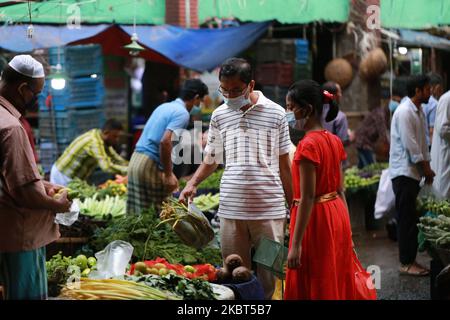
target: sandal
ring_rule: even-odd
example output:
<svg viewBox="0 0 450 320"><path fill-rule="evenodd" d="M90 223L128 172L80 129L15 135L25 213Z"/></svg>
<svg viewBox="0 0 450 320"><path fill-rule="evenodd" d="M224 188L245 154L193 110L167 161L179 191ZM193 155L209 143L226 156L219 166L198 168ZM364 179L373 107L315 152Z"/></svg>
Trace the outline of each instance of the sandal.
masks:
<svg viewBox="0 0 450 320"><path fill-rule="evenodd" d="M399 269L400 274L403 275L415 276L419 277L421 276L425 276L429 275L429 270L421 266L415 262L415 263L408 265L402 265ZM411 269L413 266L415 270L416 268L416 271L411 270Z"/></svg>

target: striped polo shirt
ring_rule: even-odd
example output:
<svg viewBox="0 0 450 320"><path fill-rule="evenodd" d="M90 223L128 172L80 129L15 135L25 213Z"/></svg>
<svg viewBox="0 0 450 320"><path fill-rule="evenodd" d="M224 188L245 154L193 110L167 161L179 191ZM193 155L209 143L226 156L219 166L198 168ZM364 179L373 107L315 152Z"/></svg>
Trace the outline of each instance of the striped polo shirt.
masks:
<svg viewBox="0 0 450 320"><path fill-rule="evenodd" d="M257 103L244 112L240 110L236 111L224 104L217 108L212 114L208 136L208 141L205 152L211 154L216 162L226 164L220 187L220 203L218 213L219 217L230 219L250 220L277 219L285 218L286 213L285 196L280 176L279 161L279 156L289 153L290 147L290 141L289 132L285 109L267 98L259 91L255 91L259 96Z"/></svg>

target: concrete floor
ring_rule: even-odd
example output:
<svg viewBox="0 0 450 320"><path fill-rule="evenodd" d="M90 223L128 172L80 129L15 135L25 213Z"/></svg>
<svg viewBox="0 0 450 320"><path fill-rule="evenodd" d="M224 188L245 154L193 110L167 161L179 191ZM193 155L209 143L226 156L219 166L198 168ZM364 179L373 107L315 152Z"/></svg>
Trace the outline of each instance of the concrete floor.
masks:
<svg viewBox="0 0 450 320"><path fill-rule="evenodd" d="M380 270L381 284L380 288L377 292L379 300L430 300L430 276L422 277L400 276L398 272L399 263L398 260L398 243L391 240L387 237L387 232L383 229L375 231L367 231L363 229L353 230L353 238L358 256L363 266L366 268L371 265L379 266ZM417 257L417 261L424 266L429 268L431 258L425 253L419 253Z"/></svg>

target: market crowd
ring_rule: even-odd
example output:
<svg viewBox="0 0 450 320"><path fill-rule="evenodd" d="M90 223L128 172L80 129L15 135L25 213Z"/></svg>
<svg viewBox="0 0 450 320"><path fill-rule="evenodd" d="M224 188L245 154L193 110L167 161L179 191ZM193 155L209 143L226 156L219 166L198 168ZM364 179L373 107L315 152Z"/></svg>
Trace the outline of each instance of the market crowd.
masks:
<svg viewBox="0 0 450 320"><path fill-rule="evenodd" d="M351 227L343 180L347 157L344 147L352 142L345 114L338 109L342 92L338 84L330 82L321 85L312 80L301 80L291 85L286 96L286 106L280 106L266 97L262 91L256 90L251 65L242 58L230 58L221 65L219 76L223 104L213 112L207 133L203 159L179 196L180 201L189 202L196 194L198 185L220 166L225 167L220 188L220 241L223 258L234 253L241 256L246 267L252 268L251 251L263 237L283 243L288 216L290 235L286 277L285 299L373 299L374 295L362 287L355 276L359 263L353 245ZM2 73L0 84L0 278L7 299L46 299L47 283L45 268L45 246L59 238L58 226L54 222L56 213L69 211L71 204L65 191L57 200L53 196L73 178L87 179L96 167L110 173L128 174L127 214L138 214L151 206L158 207L180 187L172 163L173 140L178 131L187 128L191 116L208 94L208 87L199 79L186 80L177 99L160 105L149 118L129 162L116 153L113 149L123 129L120 123L111 118L103 128L93 129L74 140L52 167L49 183L39 174L29 136L21 120L27 109L34 104L43 88L45 75L42 65L30 56L22 55L13 58ZM417 219L414 204L421 187L421 180L434 187L445 197L450 198L450 91L442 95L442 80L437 76L411 76L408 82L406 95L393 96L388 109L380 106L369 113L355 135L360 167L375 162L375 151L380 148L389 154L390 170L398 219L400 273L419 276L427 275L429 270L415 262L417 251ZM266 299L271 299L275 288L275 277L268 270L258 267L256 273L264 289ZM293 132L301 132L301 139L293 139Z"/></svg>

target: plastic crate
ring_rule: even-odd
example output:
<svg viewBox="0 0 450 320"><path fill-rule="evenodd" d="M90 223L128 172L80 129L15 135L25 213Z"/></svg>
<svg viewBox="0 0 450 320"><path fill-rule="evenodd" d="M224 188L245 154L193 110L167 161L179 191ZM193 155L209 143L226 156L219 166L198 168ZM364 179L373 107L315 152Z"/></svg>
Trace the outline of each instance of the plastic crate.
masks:
<svg viewBox="0 0 450 320"><path fill-rule="evenodd" d="M303 79L312 79L312 66L309 64L296 64L294 67L294 79L292 80L297 81Z"/></svg>
<svg viewBox="0 0 450 320"><path fill-rule="evenodd" d="M39 145L38 149L39 161L45 173L49 173L53 165L61 154L62 154L68 145L67 143L59 144L61 143L56 144L49 141L43 140Z"/></svg>
<svg viewBox="0 0 450 320"><path fill-rule="evenodd" d="M66 69L69 76L72 77L90 76L92 74L103 74L103 65L102 46L95 44L97 45L90 45L70 46L66 47L65 51L66 63Z"/></svg>
<svg viewBox="0 0 450 320"><path fill-rule="evenodd" d="M295 59L297 64L307 64L309 59L309 55L308 42L307 40L300 39L296 39L298 40L295 40L296 54L296 59Z"/></svg>
<svg viewBox="0 0 450 320"><path fill-rule="evenodd" d="M259 84L264 85L270 85L289 86L293 83L294 75L294 69L293 64L283 63L268 63L266 64L262 64L257 66L255 79Z"/></svg>
<svg viewBox="0 0 450 320"><path fill-rule="evenodd" d="M51 171L53 165L58 157L57 148L56 150L55 144L54 144L50 142L42 142L39 146L39 162L41 165L45 173L47 173Z"/></svg>
<svg viewBox="0 0 450 320"><path fill-rule="evenodd" d="M50 66L56 67L59 61L62 67L62 70L65 70L65 48L63 47L53 47L48 49L48 62Z"/></svg>
<svg viewBox="0 0 450 320"><path fill-rule="evenodd" d="M55 129L53 129L52 120L52 114L49 112L39 112L39 124L40 138L51 140L56 134L56 139L58 143L71 143L75 138L89 130L102 127L105 121L105 114L103 109L85 109L81 110L71 110L54 112L54 117Z"/></svg>
<svg viewBox="0 0 450 320"><path fill-rule="evenodd" d="M286 96L288 91L288 87L272 86L263 86L262 91L265 96L274 102L282 106L283 107L285 107L286 103Z"/></svg>
<svg viewBox="0 0 450 320"><path fill-rule="evenodd" d="M54 90L51 86L51 80L47 80L42 95L38 98L39 106L41 111L48 111L51 105L55 111L63 111L74 108L80 108L103 107L105 92L103 81L103 77L92 78L90 77L85 77L81 78L70 79L66 81L66 87L61 90Z"/></svg>
<svg viewBox="0 0 450 320"><path fill-rule="evenodd" d="M103 100L105 95L105 91L103 83L103 78L99 77L95 78L88 77L86 78L81 78L73 79L70 83L70 106L79 107L88 107L94 105L98 106L103 104Z"/></svg>
<svg viewBox="0 0 450 320"><path fill-rule="evenodd" d="M53 47L48 49L48 60L50 65L54 67L58 64L58 60L62 67L62 70L70 77L78 77L89 76L93 74L103 74L103 63L102 46L95 44L83 45L63 47ZM58 56L58 50L59 52L59 59Z"/></svg>
<svg viewBox="0 0 450 320"><path fill-rule="evenodd" d="M291 63L295 61L296 57L296 50L295 39L263 39L257 43L257 53L256 58L258 63L275 62L286 62Z"/></svg>

